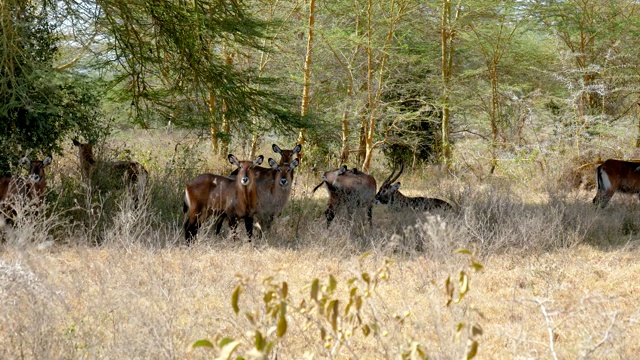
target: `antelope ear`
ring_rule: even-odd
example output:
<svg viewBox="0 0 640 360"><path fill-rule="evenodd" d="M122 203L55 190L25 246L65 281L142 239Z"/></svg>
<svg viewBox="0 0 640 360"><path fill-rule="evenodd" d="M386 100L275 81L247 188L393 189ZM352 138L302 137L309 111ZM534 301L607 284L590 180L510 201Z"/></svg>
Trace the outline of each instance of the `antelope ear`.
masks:
<svg viewBox="0 0 640 360"><path fill-rule="evenodd" d="M25 156L21 158L19 163L20 163L21 166L26 166L30 165L30 160Z"/></svg>
<svg viewBox="0 0 640 360"><path fill-rule="evenodd" d="M390 189L394 191L397 191L400 187L401 183L400 185L400 182L397 182L397 183L393 185Z"/></svg>
<svg viewBox="0 0 640 360"><path fill-rule="evenodd" d="M43 161L43 165L45 166L49 166L47 165L51 164L52 160L52 155L47 156Z"/></svg>
<svg viewBox="0 0 640 360"><path fill-rule="evenodd" d="M289 166L291 170L292 169L293 169L299 165L299 159L297 158L293 160L290 164Z"/></svg>
<svg viewBox="0 0 640 360"><path fill-rule="evenodd" d="M253 165L254 166L256 166L262 164L263 160L264 160L264 156L262 155L260 155L254 160Z"/></svg>
<svg viewBox="0 0 640 360"><path fill-rule="evenodd" d="M268 163L273 169L277 169L278 168L278 164L274 159L270 158L268 159Z"/></svg>
<svg viewBox="0 0 640 360"><path fill-rule="evenodd" d="M296 145L293 150L292 153L292 154L296 154L301 152L302 148L302 145L300 144L296 144Z"/></svg>
<svg viewBox="0 0 640 360"><path fill-rule="evenodd" d="M230 163L238 167L240 167L240 165L238 159L232 154L228 154L228 158Z"/></svg>
<svg viewBox="0 0 640 360"><path fill-rule="evenodd" d="M273 152L277 153L282 155L282 151L281 150L276 144L272 144L272 148Z"/></svg>
<svg viewBox="0 0 640 360"><path fill-rule="evenodd" d="M345 165L343 165L338 171L338 175L340 175L344 174L347 170L347 166Z"/></svg>

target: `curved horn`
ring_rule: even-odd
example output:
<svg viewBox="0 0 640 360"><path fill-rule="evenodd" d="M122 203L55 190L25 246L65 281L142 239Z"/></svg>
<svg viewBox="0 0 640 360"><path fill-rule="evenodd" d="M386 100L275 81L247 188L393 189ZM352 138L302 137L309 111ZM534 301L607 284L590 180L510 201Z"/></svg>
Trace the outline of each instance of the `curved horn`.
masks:
<svg viewBox="0 0 640 360"><path fill-rule="evenodd" d="M401 163L401 167L400 170L397 175L390 180L389 183L393 183L394 182L399 178L403 171L404 167L404 163Z"/></svg>
<svg viewBox="0 0 640 360"><path fill-rule="evenodd" d="M315 187L312 192L313 193L315 193L316 190L322 186L325 182L326 181L323 181Z"/></svg>
<svg viewBox="0 0 640 360"><path fill-rule="evenodd" d="M382 187L386 186L387 185L391 182L390 180L394 175L397 167L394 163L394 167L392 172L389 176L389 177L385 179L381 186Z"/></svg>

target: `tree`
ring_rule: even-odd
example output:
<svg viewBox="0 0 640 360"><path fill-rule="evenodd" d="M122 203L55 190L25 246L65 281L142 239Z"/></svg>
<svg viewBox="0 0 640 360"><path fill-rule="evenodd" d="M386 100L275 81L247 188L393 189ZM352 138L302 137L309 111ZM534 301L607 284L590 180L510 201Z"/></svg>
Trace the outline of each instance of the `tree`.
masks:
<svg viewBox="0 0 640 360"><path fill-rule="evenodd" d="M95 90L86 77L56 69L53 65L54 58L58 50L54 24L49 23L49 13L56 11L55 4L42 3L39 7L29 2L14 0L7 0L0 4L1 29L0 36L3 50L0 56L0 131L0 171L5 174L10 170L12 157L23 156L27 150L34 150L41 155L60 150L60 143L70 132L82 130L88 138L104 130L99 121L98 107L99 103Z"/></svg>

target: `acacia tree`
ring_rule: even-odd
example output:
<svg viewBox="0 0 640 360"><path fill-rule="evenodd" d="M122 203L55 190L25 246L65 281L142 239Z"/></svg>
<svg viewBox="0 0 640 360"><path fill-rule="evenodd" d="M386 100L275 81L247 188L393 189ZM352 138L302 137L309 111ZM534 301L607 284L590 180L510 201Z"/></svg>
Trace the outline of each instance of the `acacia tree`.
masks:
<svg viewBox="0 0 640 360"><path fill-rule="evenodd" d="M601 121L605 121L609 118L615 118L627 112L629 107L622 104L629 93L629 85L619 87L620 75L637 66L635 60L625 55L632 53L637 46L638 27L640 22L638 2L630 0L569 0L565 1L551 0L539 0L532 3L538 9L534 13L544 27L553 29L553 33L562 45L558 50L564 69L555 76L561 78L572 98L570 102L575 121L575 145L579 150L581 136L584 131ZM638 94L635 90L630 92Z"/></svg>
<svg viewBox="0 0 640 360"><path fill-rule="evenodd" d="M81 129L89 136L102 130L98 122L101 118L97 109L99 102L94 88L86 81L85 77L54 67L54 59L58 52L57 43L56 24L51 22L49 14L57 10L54 4L43 3L37 5L30 2L11 0L0 2L0 41L3 49L0 53L0 133L0 172L5 173L9 171L12 157L22 156L28 150L34 150L41 155L60 150L60 143L68 133Z"/></svg>

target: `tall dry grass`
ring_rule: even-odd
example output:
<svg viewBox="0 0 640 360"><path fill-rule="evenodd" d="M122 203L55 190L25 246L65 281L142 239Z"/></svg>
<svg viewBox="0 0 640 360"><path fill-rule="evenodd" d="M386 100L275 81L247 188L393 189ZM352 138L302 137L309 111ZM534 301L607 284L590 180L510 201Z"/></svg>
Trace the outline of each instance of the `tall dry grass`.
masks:
<svg viewBox="0 0 640 360"><path fill-rule="evenodd" d="M636 275L640 270L638 250L640 207L636 198L617 195L606 210L593 209L590 192L567 190L558 176L562 168L538 172L539 165L517 166L501 175L479 180L473 172L456 169L456 176L446 178L440 169L426 168L403 175L403 190L408 194L440 197L454 204L455 212L418 213L374 207L374 227L339 219L328 229L323 214L327 199L325 192L310 193L320 179L308 167L297 170L292 200L271 231L248 241L243 231L215 236L209 222L191 248L183 244L181 202L184 183L199 171L229 172L221 162L209 160L200 146L167 146L167 153L148 154L144 144L130 154L151 170L151 180L142 204L136 208L123 190L98 191L83 183L71 153L54 164L49 199L37 212L17 206L20 216L13 227L4 227L0 258L0 359L46 358L212 358L235 347L234 356L292 359L303 358L460 358L471 353L476 345L478 358L633 358L640 348L633 335L640 332ZM388 171L383 164L376 164L373 172L380 181ZM472 255L455 251L468 248Z"/></svg>

